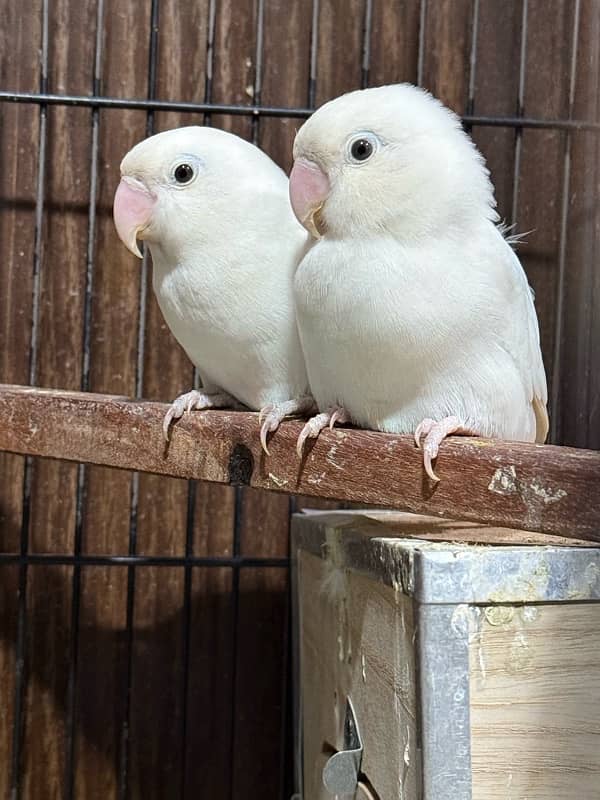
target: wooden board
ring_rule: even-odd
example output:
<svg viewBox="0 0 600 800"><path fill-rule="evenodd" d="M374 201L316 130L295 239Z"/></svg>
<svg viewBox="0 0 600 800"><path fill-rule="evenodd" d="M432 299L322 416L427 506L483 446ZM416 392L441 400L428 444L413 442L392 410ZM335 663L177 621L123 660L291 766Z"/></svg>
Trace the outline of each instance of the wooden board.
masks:
<svg viewBox="0 0 600 800"><path fill-rule="evenodd" d="M458 437L443 443L437 463L441 481L433 487L424 478L421 456L410 437L358 430L336 430L323 433L300 462L294 450L301 422L285 422L271 441L269 458L260 449L257 415L238 412L196 412L176 425L168 447L163 443L161 427L166 405L88 394L35 390L19 387L5 387L0 390L0 449L152 472L167 475L243 485L393 507L423 513L592 540L600 540L600 453L564 448Z"/></svg>
<svg viewBox="0 0 600 800"><path fill-rule="evenodd" d="M339 570L334 559L322 560L305 551L298 551L298 597L300 621L301 711L303 722L304 762L303 800L327 800L330 796L323 787L322 770L333 750L343 749L343 728L346 697L351 696L362 738L364 750L361 770L376 791L379 800L396 800L400 797L416 798L419 763L417 748L415 671L413 642L414 626L412 601L404 595L356 573Z"/></svg>
<svg viewBox="0 0 600 800"><path fill-rule="evenodd" d="M511 607L482 609L479 633L470 642L470 691L473 800L502 800L525 797L529 800L596 800L600 783L600 732L598 728L600 713L600 603L574 604Z"/></svg>

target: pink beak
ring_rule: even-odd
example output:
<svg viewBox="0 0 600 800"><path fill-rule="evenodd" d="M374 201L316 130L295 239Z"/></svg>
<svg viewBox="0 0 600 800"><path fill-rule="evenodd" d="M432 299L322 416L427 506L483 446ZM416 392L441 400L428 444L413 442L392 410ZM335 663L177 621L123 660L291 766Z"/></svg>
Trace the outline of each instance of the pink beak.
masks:
<svg viewBox="0 0 600 800"><path fill-rule="evenodd" d="M121 180L114 197L113 214L116 229L120 239L133 254L142 258L137 242L139 236L150 222L156 199L155 195L148 191L141 182L133 178L125 176Z"/></svg>
<svg viewBox="0 0 600 800"><path fill-rule="evenodd" d="M330 192L330 185L328 177L316 163L303 158L299 158L294 162L289 181L289 191L292 208L300 223L316 238L320 238L323 233L323 225L318 214Z"/></svg>

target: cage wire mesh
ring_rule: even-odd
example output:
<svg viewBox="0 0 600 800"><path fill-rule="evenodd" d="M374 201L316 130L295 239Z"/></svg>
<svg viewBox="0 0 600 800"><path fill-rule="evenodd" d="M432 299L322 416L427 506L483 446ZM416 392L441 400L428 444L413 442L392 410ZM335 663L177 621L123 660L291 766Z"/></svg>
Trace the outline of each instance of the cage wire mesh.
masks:
<svg viewBox="0 0 600 800"><path fill-rule="evenodd" d="M179 353L166 381L160 381L175 347L161 326L148 286L150 264L145 256L139 278L111 240L108 199L117 181L119 156L140 137L183 122L224 125L264 147L288 168L293 131L327 96L385 81L410 80L430 88L456 109L490 161L504 216L521 230L533 221L535 245L521 253L537 292L551 396L552 439L578 445L600 446L598 383L590 368L598 353L598 326L593 313L598 294L599 90L600 5L592 0L518 0L500 5L488 0L414 0L408 2L309 0L288 4L280 0L119 3L114 0L34 0L21 4L6 1L0 79L4 173L2 381L170 398L191 369ZM291 794L289 673L286 587L288 518L298 501L171 481L168 488L138 473L126 478L80 464L75 470L2 455L0 564L5 578L1 655L6 710L0 717L1 794L14 800L29 797L287 797ZM95 629L93 607L104 604L112 633ZM173 616L166 636L160 613L143 610L164 602ZM22 190L13 168L27 160L27 188ZM197 672L210 678L209 695L196 685ZM107 681L92 667L95 659L114 675ZM104 343L110 336L127 339L121 350ZM176 94L174 72L192 100ZM125 297L112 296L103 307L98 299L121 288ZM212 676L205 662L215 657L220 674ZM54 239L52 230L61 214L66 221ZM13 330L30 319L26 333Z"/></svg>

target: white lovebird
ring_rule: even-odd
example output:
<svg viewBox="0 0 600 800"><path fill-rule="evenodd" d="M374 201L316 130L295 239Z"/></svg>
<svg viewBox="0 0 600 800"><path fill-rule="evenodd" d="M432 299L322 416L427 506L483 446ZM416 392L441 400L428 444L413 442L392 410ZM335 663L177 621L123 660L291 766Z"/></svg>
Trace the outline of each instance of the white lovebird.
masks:
<svg viewBox="0 0 600 800"><path fill-rule="evenodd" d="M349 421L366 428L398 433L413 433L418 447L422 437L426 472L437 481L431 465L445 436L454 433L543 442L548 430L546 378L540 349L538 325L532 295L518 258L497 225L493 189L483 158L461 126L459 118L426 92L406 83L353 92L325 104L305 123L296 136L290 186L291 202L298 218L318 240L301 262L294 281L298 323L312 391L321 413L307 423L297 443L300 453L305 440L337 421Z"/></svg>
<svg viewBox="0 0 600 800"><path fill-rule="evenodd" d="M287 178L282 170L258 148L231 133L208 127L188 127L156 134L135 146L121 162L121 180L114 198L114 218L118 235L130 251L141 257L136 239L147 240L153 258L153 288L166 322L200 373L202 391L193 390L175 399L162 424L167 439L171 421L192 410L236 406L236 401L253 410L261 409L261 439L266 450L266 437L286 415L306 412L313 408L295 319L293 299L293 275L310 239L294 216L289 203Z"/></svg>

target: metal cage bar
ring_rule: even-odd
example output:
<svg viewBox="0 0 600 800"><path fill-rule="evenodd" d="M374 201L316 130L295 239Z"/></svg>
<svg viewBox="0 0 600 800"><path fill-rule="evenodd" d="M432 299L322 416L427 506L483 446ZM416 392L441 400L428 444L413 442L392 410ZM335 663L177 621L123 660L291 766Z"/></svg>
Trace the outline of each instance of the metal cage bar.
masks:
<svg viewBox="0 0 600 800"><path fill-rule="evenodd" d="M22 794L21 767L24 726L24 713L23 706L26 684L26 655L25 650L27 627L27 591L29 539L33 459L27 456L24 467L23 509L20 541L17 632L15 647L15 669L14 714L10 788L12 800L21 800ZM47 105L41 102L39 120L39 141L34 243L32 316L30 351L29 381L32 386L37 384L38 345L43 237L43 226L46 167L47 131ZM42 10L40 82L40 94L48 93L49 37L49 0L43 0Z"/></svg>
<svg viewBox="0 0 600 800"><path fill-rule="evenodd" d="M152 111L181 112L243 116L285 118L306 118L313 113L314 107L289 107L208 103L200 103L154 99L130 99L102 96L0 91L0 102L10 102L43 105L53 105L127 109ZM546 119L534 117L516 116L471 115L467 114L462 116L463 122L467 125L489 127L526 128L600 132L600 122L574 119Z"/></svg>

